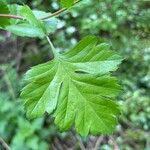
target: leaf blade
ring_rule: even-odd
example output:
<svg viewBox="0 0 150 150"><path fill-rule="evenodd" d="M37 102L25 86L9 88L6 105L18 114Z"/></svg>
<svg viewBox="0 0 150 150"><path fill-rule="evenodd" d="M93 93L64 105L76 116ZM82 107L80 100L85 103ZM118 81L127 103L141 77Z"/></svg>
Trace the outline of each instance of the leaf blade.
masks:
<svg viewBox="0 0 150 150"><path fill-rule="evenodd" d="M42 115L45 111L53 115L55 119L55 123L61 131L66 131L74 125L78 133L85 136L89 134L110 134L114 130L117 123L117 117L120 112L119 106L114 101L114 99L121 89L117 82L116 78L111 76L111 72L116 70L122 59L115 53L109 50L107 46L96 46L97 40L95 37L91 37L89 36L80 41L75 47L66 53L60 54L51 62L46 63L33 68L27 74L28 81L30 82L29 85L34 84L31 87L39 92L41 89L35 86L34 85L35 83L39 83L39 86L43 86L48 82L45 89L45 96L41 98L41 96L37 98L36 96L29 101L30 95L30 91L32 94L32 89L27 88L22 91L23 95L26 100L26 108L29 109L28 114L32 117L36 117L36 115L32 115L32 108L38 115L38 108ZM37 103L37 109L34 110L35 104L35 100ZM43 111L38 107L43 107ZM88 55L91 52L92 56ZM33 99L33 104L31 102ZM78 58L85 58L81 59Z"/></svg>

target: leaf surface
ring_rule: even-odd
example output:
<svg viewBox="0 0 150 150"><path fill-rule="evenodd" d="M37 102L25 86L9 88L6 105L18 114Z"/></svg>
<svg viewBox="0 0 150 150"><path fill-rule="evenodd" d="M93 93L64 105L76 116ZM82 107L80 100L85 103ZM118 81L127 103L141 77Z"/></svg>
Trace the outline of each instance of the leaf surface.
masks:
<svg viewBox="0 0 150 150"><path fill-rule="evenodd" d="M9 10L6 4L2 2L0 2L0 14L9 14ZM4 27L10 24L10 19L9 18L1 17L0 18L0 27Z"/></svg>
<svg viewBox="0 0 150 150"><path fill-rule="evenodd" d="M24 20L20 20L12 19L11 18L10 23L5 26L4 26L1 28L19 36L28 37L37 37L42 38L50 33L54 32L56 30L57 26L58 19L54 18L55 17L44 20L41 21L40 18L43 17L47 16L48 14L45 12L37 10L32 10L27 6L16 5L12 4L14 5L8 5L8 6L10 13L16 15L21 16L25 18Z"/></svg>
<svg viewBox="0 0 150 150"><path fill-rule="evenodd" d="M78 133L82 135L94 134L98 134L102 133L105 134L110 133L114 130L117 123L117 117L120 112L119 107L114 100L115 96L120 92L120 87L117 83L117 79L111 76L111 72L116 70L118 66L122 60L120 56L110 50L107 44L102 43L97 46L97 38L93 36L88 36L83 39L73 48L67 52L63 54L58 54L53 60L48 62L44 64L38 65L32 68L26 73L25 80L29 83L22 91L21 95L25 100L25 108L27 112L27 116L31 118L40 117L46 112L53 115L55 119L55 123L59 128L60 130L65 131L72 127L74 124Z"/></svg>
<svg viewBox="0 0 150 150"><path fill-rule="evenodd" d="M72 6L74 2L74 0L61 0L61 2L62 6L68 8Z"/></svg>
<svg viewBox="0 0 150 150"><path fill-rule="evenodd" d="M46 29L42 21L38 20L35 16L31 9L26 5L27 6L22 6L20 10L20 14L25 17L25 18L29 23L35 27L38 27L40 29L38 30L42 30L40 31L44 33L42 34L46 34Z"/></svg>
<svg viewBox="0 0 150 150"><path fill-rule="evenodd" d="M34 27L27 23L22 23L18 24L16 26L16 24L5 27L6 30L10 32L15 34L16 35L24 37L44 37L43 31L42 33L41 31L38 27Z"/></svg>

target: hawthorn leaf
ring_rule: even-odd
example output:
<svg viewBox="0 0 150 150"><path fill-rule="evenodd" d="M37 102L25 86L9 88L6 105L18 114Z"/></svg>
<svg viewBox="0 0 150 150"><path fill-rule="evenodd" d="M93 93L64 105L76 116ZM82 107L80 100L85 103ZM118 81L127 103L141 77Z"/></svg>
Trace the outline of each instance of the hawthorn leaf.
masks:
<svg viewBox="0 0 150 150"><path fill-rule="evenodd" d="M25 79L28 84L22 90L21 96L25 101L24 105L27 113L27 117L31 118L40 117L46 112L53 115L55 119L55 123L61 131L65 131L69 129L74 125L78 133L85 136L89 134L105 134L112 133L117 123L117 116L119 115L120 111L118 104L114 100L117 95L121 89L117 82L117 79L111 75L111 72L116 70L123 59L117 54L109 49L108 45L104 43L98 44L98 39L94 36L87 36L80 41L75 47L68 51L62 54L57 53L53 60L43 64L38 65L30 69L25 75Z"/></svg>

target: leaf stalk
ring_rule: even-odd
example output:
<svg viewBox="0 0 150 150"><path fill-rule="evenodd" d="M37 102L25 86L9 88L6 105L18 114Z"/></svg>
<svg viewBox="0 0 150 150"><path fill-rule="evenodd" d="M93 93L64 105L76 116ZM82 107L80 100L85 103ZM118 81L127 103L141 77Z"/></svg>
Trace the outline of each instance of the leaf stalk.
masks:
<svg viewBox="0 0 150 150"><path fill-rule="evenodd" d="M53 44L48 36L46 36L48 42L50 46L53 53L54 57L58 54L57 53Z"/></svg>

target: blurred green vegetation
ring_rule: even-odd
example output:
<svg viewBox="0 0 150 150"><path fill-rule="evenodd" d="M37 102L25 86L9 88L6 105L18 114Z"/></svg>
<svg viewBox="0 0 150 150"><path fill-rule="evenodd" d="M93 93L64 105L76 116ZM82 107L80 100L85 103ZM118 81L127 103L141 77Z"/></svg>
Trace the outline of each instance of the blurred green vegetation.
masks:
<svg viewBox="0 0 150 150"><path fill-rule="evenodd" d="M55 46L60 51L64 51L74 45L83 37L90 34L93 34L101 38L101 41L104 41L110 44L112 48L120 53L125 59L117 73L123 88L123 93L117 98L122 108L122 113L119 119L119 124L115 133L111 136L101 136L101 141L98 147L101 150L110 150L118 148L122 150L150 150L150 64L150 0L83 0L81 3L75 6L67 12L60 15L57 30L50 36ZM75 134L73 129L66 133L60 133L56 128L51 117L46 114L43 118L39 118L34 120L27 120L25 116L21 99L19 98L20 90L23 85L23 74L32 66L44 62L52 58L49 50L49 46L46 40L23 38L17 37L7 32L0 31L0 137L10 146L12 150L45 150L52 149L65 150L70 148L75 149L83 149L83 145L89 149L93 148L98 137L94 137L90 136L85 138L81 138ZM60 8L56 0L51 1L34 0L30 1L28 0L21 1L17 0L7 1L14 4L15 2L28 4L30 7L53 12ZM4 148L0 142L0 150Z"/></svg>

